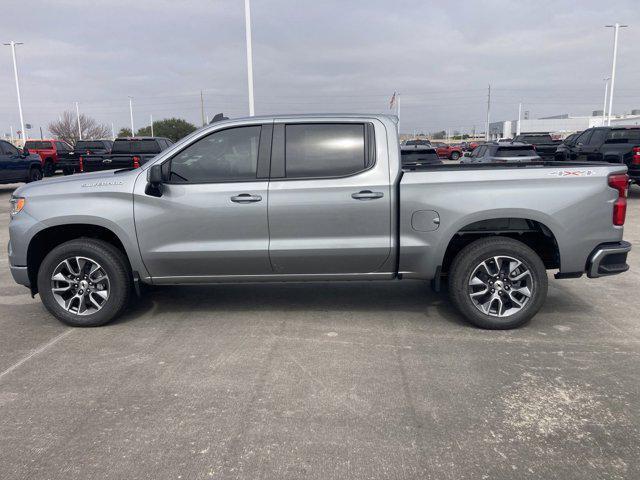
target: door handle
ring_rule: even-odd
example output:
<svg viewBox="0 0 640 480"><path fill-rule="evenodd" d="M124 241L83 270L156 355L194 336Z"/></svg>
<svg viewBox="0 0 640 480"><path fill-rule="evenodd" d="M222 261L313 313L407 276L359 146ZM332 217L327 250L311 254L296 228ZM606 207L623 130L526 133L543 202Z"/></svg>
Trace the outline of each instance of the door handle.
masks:
<svg viewBox="0 0 640 480"><path fill-rule="evenodd" d="M369 190L365 190L358 192L351 195L352 198L358 200L371 200L379 198L381 198L384 196L383 192L373 192Z"/></svg>
<svg viewBox="0 0 640 480"><path fill-rule="evenodd" d="M246 193L245 193L237 195L231 197L231 201L235 203L249 203L258 202L262 200L262 197L259 195L254 195Z"/></svg>

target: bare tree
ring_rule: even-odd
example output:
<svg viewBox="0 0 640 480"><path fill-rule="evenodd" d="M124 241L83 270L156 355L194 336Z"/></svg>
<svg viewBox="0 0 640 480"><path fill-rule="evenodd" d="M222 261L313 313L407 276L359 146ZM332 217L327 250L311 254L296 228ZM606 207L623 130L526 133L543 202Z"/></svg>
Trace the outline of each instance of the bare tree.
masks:
<svg viewBox="0 0 640 480"><path fill-rule="evenodd" d="M59 121L51 122L48 126L49 131L58 138L67 142L73 145L79 140L78 131L78 120L76 114L66 110L60 117ZM94 119L83 114L80 114L80 126L82 134L82 139L97 139L110 138L110 130L107 125L100 124Z"/></svg>

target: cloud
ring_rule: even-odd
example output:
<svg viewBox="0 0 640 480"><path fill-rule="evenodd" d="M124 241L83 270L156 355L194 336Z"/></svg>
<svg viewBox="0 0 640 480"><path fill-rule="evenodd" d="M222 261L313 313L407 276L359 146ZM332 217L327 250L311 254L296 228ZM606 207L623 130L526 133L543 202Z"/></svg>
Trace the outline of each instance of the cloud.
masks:
<svg viewBox="0 0 640 480"><path fill-rule="evenodd" d="M484 123L487 83L493 87L492 119L514 119L520 100L533 116L564 113L585 114L602 107L603 77L610 75L611 31L602 25L622 20L632 26L621 33L615 111L640 108L638 74L640 15L636 0L601 1L424 1L252 0L256 113L351 111L388 112L388 100L393 91L402 92L402 129L427 131L445 128L481 128ZM150 117L180 116L196 123L200 121L200 90L204 90L208 115L222 111L236 117L247 113L243 2L237 0L167 1L29 1L5 0L3 11L9 13L3 29L3 41L13 40L25 42L17 50L26 121L42 127L78 100L82 112L118 127L128 124L128 94L134 97L135 125L144 126ZM18 119L9 48L5 47L0 57L0 117L0 134L17 129Z"/></svg>

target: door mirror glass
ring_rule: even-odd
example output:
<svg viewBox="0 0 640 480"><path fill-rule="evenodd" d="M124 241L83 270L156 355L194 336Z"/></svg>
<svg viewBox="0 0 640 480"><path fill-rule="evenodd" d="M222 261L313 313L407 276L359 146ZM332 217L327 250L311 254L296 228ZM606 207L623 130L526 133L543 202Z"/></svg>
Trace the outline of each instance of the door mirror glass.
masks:
<svg viewBox="0 0 640 480"><path fill-rule="evenodd" d="M163 182L162 165L160 164L155 164L149 169L148 174L148 182L153 185L158 185Z"/></svg>

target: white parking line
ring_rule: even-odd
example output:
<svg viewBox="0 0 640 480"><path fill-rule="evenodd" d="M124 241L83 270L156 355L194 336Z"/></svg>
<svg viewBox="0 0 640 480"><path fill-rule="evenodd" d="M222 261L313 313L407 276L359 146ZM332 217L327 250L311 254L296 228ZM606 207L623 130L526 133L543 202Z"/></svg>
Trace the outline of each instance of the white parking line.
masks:
<svg viewBox="0 0 640 480"><path fill-rule="evenodd" d="M11 372L16 369L35 356L43 352L56 343L73 332L76 329L69 329L58 335L46 343L42 345L20 360L8 368L0 374L0 379Z"/></svg>

